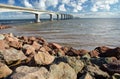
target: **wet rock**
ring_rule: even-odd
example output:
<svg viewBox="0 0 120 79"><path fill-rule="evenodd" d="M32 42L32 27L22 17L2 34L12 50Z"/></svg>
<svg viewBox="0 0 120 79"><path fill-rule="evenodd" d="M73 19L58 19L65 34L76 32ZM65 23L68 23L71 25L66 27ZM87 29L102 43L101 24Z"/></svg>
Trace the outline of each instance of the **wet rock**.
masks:
<svg viewBox="0 0 120 79"><path fill-rule="evenodd" d="M50 64L54 61L55 57L51 55L47 52L38 52L38 53L34 55L34 59L36 63L37 64L42 65L46 65Z"/></svg>
<svg viewBox="0 0 120 79"><path fill-rule="evenodd" d="M0 34L0 40L3 40L5 37L3 34Z"/></svg>
<svg viewBox="0 0 120 79"><path fill-rule="evenodd" d="M105 64L115 61L116 60L118 60L114 57L101 57L99 58L92 58L90 59L91 63L98 65L100 67L102 67L104 63Z"/></svg>
<svg viewBox="0 0 120 79"><path fill-rule="evenodd" d="M88 72L94 77L97 79L100 78L98 79L102 79L109 78L109 77L108 73L101 70L98 66L94 65L88 65L87 68L87 72Z"/></svg>
<svg viewBox="0 0 120 79"><path fill-rule="evenodd" d="M26 59L26 57L23 53L22 51L19 51L15 49L11 48L10 49L2 50L0 50L0 54L4 56L4 60L8 63L6 64L12 64L14 62L21 61Z"/></svg>
<svg viewBox="0 0 120 79"><path fill-rule="evenodd" d="M50 75L49 79L76 79L77 77L76 73L75 73L74 69L73 69L66 63L61 62L61 64L60 62L57 66L56 64L51 65L50 70Z"/></svg>
<svg viewBox="0 0 120 79"><path fill-rule="evenodd" d="M48 79L49 75L49 73L46 68L42 67L41 68L35 67L21 66L22 67L18 67L16 70L16 74L15 72L11 77L11 79Z"/></svg>
<svg viewBox="0 0 120 79"><path fill-rule="evenodd" d="M116 60L116 61L109 62L108 64L104 64L104 67L111 73L120 73L120 60Z"/></svg>
<svg viewBox="0 0 120 79"><path fill-rule="evenodd" d="M95 79L88 73L84 74L86 75L81 75L83 76L78 79Z"/></svg>
<svg viewBox="0 0 120 79"><path fill-rule="evenodd" d="M11 68L10 70L8 66L0 62L0 78L4 78L11 74L12 72Z"/></svg>
<svg viewBox="0 0 120 79"><path fill-rule="evenodd" d="M99 54L100 52L99 56L102 57L117 57L115 58L120 59L120 48L119 47L112 49L104 46L102 47L97 47L96 50L98 50Z"/></svg>

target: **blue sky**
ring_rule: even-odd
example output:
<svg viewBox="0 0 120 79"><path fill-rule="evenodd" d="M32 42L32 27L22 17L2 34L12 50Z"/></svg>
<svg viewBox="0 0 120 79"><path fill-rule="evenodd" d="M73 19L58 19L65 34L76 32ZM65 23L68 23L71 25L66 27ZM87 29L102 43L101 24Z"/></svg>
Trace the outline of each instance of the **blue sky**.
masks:
<svg viewBox="0 0 120 79"><path fill-rule="evenodd" d="M120 17L120 0L0 0L1 5L2 4L5 4L19 6L30 8L32 8L40 10L46 10L59 12L70 13L74 14L75 16L84 17L82 18L91 17L118 17L116 18ZM2 16L0 18L3 18L5 14L6 15L12 14L10 13L0 13ZM13 14L17 16L17 13L12 13ZM23 13L19 13L19 15L23 15ZM27 17L29 17L27 13L26 16ZM9 17L11 17L10 15Z"/></svg>

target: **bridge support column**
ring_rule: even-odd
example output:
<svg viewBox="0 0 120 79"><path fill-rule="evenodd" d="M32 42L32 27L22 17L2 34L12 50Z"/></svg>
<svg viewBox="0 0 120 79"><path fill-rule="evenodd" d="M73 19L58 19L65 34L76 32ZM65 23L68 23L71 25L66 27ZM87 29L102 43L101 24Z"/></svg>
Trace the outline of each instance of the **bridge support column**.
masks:
<svg viewBox="0 0 120 79"><path fill-rule="evenodd" d="M63 18L63 14L61 14L61 20L63 20L64 16Z"/></svg>
<svg viewBox="0 0 120 79"><path fill-rule="evenodd" d="M59 15L57 13L57 20L59 20Z"/></svg>
<svg viewBox="0 0 120 79"><path fill-rule="evenodd" d="M36 23L40 22L40 15L39 14L35 14L36 22Z"/></svg>
<svg viewBox="0 0 120 79"><path fill-rule="evenodd" d="M64 14L64 21L66 18L66 14Z"/></svg>
<svg viewBox="0 0 120 79"><path fill-rule="evenodd" d="M68 19L68 14L66 14L66 19Z"/></svg>
<svg viewBox="0 0 120 79"><path fill-rule="evenodd" d="M50 14L50 21L53 21L53 16L54 15Z"/></svg>

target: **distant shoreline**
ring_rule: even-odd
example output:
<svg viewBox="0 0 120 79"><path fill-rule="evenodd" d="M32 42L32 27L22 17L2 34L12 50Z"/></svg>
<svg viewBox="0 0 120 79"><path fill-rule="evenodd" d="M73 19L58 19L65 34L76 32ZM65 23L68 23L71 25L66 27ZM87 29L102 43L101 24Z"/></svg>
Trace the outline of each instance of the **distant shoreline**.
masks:
<svg viewBox="0 0 120 79"><path fill-rule="evenodd" d="M0 25L0 30L3 29L12 28L12 26L4 25Z"/></svg>

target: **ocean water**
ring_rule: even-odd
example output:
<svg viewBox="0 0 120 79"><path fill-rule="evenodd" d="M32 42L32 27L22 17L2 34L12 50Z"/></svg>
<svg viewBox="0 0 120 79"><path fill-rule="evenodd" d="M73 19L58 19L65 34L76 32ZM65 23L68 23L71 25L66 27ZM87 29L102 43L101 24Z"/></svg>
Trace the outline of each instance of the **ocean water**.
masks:
<svg viewBox="0 0 120 79"><path fill-rule="evenodd" d="M34 23L34 20L23 20L19 22L19 21L16 22L11 20L7 21L3 20L5 21L0 20L1 25L2 24L6 24L14 26L13 27L8 29L0 30L0 33L10 33L10 32L17 36L24 36L22 35L29 36L41 36L47 40L49 42L53 42L58 43L64 46L69 46L78 49L82 49L93 50L95 47L100 46L118 47L120 47L120 19L118 18L111 19L109 18L94 19L88 18L82 18L78 19L65 20L55 21L48 21L40 23Z"/></svg>

